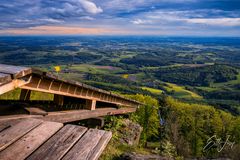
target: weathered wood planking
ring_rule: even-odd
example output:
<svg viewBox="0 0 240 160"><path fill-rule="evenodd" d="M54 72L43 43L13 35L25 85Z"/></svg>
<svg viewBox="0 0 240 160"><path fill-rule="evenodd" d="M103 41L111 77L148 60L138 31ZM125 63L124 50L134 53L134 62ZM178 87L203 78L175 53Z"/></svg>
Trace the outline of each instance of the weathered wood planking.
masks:
<svg viewBox="0 0 240 160"><path fill-rule="evenodd" d="M11 80L11 75L9 74L0 73L0 85L3 84L10 82L11 82L12 78Z"/></svg>
<svg viewBox="0 0 240 160"><path fill-rule="evenodd" d="M11 74L14 79L16 78L20 78L24 76L32 73L32 69L27 67L14 66L10 65L0 64L0 73Z"/></svg>
<svg viewBox="0 0 240 160"><path fill-rule="evenodd" d="M0 132L1 132L6 129L12 126L5 124L0 124Z"/></svg>
<svg viewBox="0 0 240 160"><path fill-rule="evenodd" d="M41 118L47 121L52 121L64 123L76 121L86 119L98 117L109 115L123 114L135 112L136 110L136 108L122 108L118 109L114 108L99 108L95 110L77 110L62 112L48 112L48 115L47 115Z"/></svg>
<svg viewBox="0 0 240 160"><path fill-rule="evenodd" d="M39 108L33 107L25 107L24 109L28 111L30 115L46 115L49 114L45 111Z"/></svg>
<svg viewBox="0 0 240 160"><path fill-rule="evenodd" d="M12 121L19 120L17 121L30 118L42 118L42 115L29 115L21 114L19 115L12 115L4 116L0 116L0 123L6 123L4 122L9 123L7 122Z"/></svg>
<svg viewBox="0 0 240 160"><path fill-rule="evenodd" d="M60 160L72 147L81 137L87 130L87 128L79 126L71 125L66 125L45 143L39 148L31 155L26 159L29 160Z"/></svg>
<svg viewBox="0 0 240 160"><path fill-rule="evenodd" d="M2 129L5 129L17 124L18 123L23 120L21 119L14 119L12 120L0 121L0 126L1 130L0 128L1 131L0 132L4 130ZM1 115L0 117L2 117Z"/></svg>
<svg viewBox="0 0 240 160"><path fill-rule="evenodd" d="M16 79L12 80L11 82L0 85L0 95L13 90L29 83L31 78L32 77L28 77L28 80L24 79L26 80Z"/></svg>
<svg viewBox="0 0 240 160"><path fill-rule="evenodd" d="M73 160L82 159L97 160L108 143L112 136L111 132L101 130L93 129L86 130L88 128L74 125L67 125L63 127L62 123L51 122L34 119L25 119L23 120L11 120L0 124L0 148L1 146L0 155L0 159L7 160L21 160L25 159L30 160L55 160L66 159Z"/></svg>
<svg viewBox="0 0 240 160"><path fill-rule="evenodd" d="M16 141L8 147L1 152L0 153L0 158L6 160L22 160L26 158L35 150L48 139L60 129L63 125L64 124L53 122L44 122L26 134L18 140ZM23 126L22 126L23 128L25 127Z"/></svg>
<svg viewBox="0 0 240 160"><path fill-rule="evenodd" d="M113 115L122 114L131 113L136 111L136 108L122 108L118 109L114 108L99 108L95 110L74 110L64 111L50 112L46 112L49 114L44 116L40 115L16 115L4 116L0 116L0 123L3 122L5 122L11 120L17 120L31 118L35 118L44 120L48 121L52 121L56 122L65 123L77 121L85 119L94 118L109 115Z"/></svg>
<svg viewBox="0 0 240 160"><path fill-rule="evenodd" d="M98 143L104 134L106 132L102 130L93 129L89 129L85 135L78 141L68 153L64 156L62 160L88 160L91 156L92 153L95 152L94 150Z"/></svg>
<svg viewBox="0 0 240 160"><path fill-rule="evenodd" d="M89 160L96 160L98 159L105 148L110 140L111 140L112 134L113 133L109 132L106 131L100 140L97 145L94 149L90 157L89 156Z"/></svg>
<svg viewBox="0 0 240 160"><path fill-rule="evenodd" d="M42 121L41 120L31 119L26 119L6 129L2 130L2 132L0 132L0 151L1 151L7 147L12 143L16 141L16 140L20 138L28 132L42 123Z"/></svg>

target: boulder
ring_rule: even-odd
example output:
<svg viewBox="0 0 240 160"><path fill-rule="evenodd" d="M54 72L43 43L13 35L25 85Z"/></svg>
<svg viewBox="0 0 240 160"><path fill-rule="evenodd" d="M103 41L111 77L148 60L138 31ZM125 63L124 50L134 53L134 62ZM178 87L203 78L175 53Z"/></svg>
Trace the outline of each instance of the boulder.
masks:
<svg viewBox="0 0 240 160"><path fill-rule="evenodd" d="M130 145L138 145L142 130L143 130L142 127L138 124L133 122L128 119L124 119L123 122L122 126L121 127L118 131L120 136L119 135L120 139L119 138L120 142L120 143L124 143Z"/></svg>

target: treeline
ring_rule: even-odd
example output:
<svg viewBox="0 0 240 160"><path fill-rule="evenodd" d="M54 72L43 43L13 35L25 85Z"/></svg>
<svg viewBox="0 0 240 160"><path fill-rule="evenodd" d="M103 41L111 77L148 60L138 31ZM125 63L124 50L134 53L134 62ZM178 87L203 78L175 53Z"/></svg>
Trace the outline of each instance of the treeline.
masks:
<svg viewBox="0 0 240 160"><path fill-rule="evenodd" d="M169 82L183 85L200 86L209 86L213 83L226 82L230 80L234 80L238 78L237 77L238 71L234 68L229 66L223 65L209 65L211 66L197 67L171 67L157 70L154 75L160 80Z"/></svg>
<svg viewBox="0 0 240 160"><path fill-rule="evenodd" d="M56 53L59 51L55 50L57 51L48 51L48 53L42 53L25 51L11 52L10 52L7 54L0 55L0 63L5 63L19 65L30 65L51 64L78 64L87 63L101 58L102 56L100 55L92 54L85 52L72 53L66 52L65 52L61 54Z"/></svg>
<svg viewBox="0 0 240 160"><path fill-rule="evenodd" d="M87 80L98 82L102 82L116 84L120 84L127 85L125 84L131 85L135 85L136 87L137 83L126 79L119 76L104 74L95 74L87 73L84 78Z"/></svg>
<svg viewBox="0 0 240 160"><path fill-rule="evenodd" d="M145 145L147 141L160 141L160 149L159 154L165 156L175 158L180 156L186 158L225 158L238 159L240 156L240 118L218 109L216 109L212 106L182 102L170 97L163 98L159 105L155 99L149 96L137 95L127 96L142 102L146 105L141 107L138 111L131 116L131 119L139 123L144 128L142 137L142 141Z"/></svg>
<svg viewBox="0 0 240 160"><path fill-rule="evenodd" d="M140 88L133 86L125 84L126 85L116 85L109 83L98 82L90 81L86 81L83 83L85 83L92 86L106 90L111 90L111 91L123 94L138 94L149 95L153 97L156 97L157 99L157 95L154 94L146 90L144 90Z"/></svg>
<svg viewBox="0 0 240 160"><path fill-rule="evenodd" d="M209 158L226 157L234 159L238 159L240 156L240 117L233 116L229 113L216 109L211 106L202 105L198 104L190 104L181 102L168 97L165 99L164 106L167 108L168 112L165 125L165 131L169 139L176 148L177 154L186 157L205 157ZM211 147L206 145L209 143L209 138L213 136L216 137L211 139L212 143L210 144L216 143ZM230 145L230 141L234 143L234 146ZM227 141L226 145L223 144ZM220 151L218 150L223 149Z"/></svg>
<svg viewBox="0 0 240 160"><path fill-rule="evenodd" d="M139 67L150 66L165 66L170 64L171 63L164 58L158 56L154 56L146 54L141 54L136 56L135 56L132 58L128 58L120 60L121 63L129 64L130 65L134 65Z"/></svg>

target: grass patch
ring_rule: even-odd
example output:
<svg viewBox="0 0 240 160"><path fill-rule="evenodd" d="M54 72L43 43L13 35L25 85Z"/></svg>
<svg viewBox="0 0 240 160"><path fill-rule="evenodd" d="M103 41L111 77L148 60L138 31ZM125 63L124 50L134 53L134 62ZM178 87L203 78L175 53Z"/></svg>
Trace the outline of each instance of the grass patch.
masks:
<svg viewBox="0 0 240 160"><path fill-rule="evenodd" d="M237 74L237 79L236 80L232 80L227 82L219 83L215 83L211 85L213 86L210 86L214 88L215 86L216 88L220 87L233 85L238 84L240 84L240 70L238 76Z"/></svg>
<svg viewBox="0 0 240 160"><path fill-rule="evenodd" d="M176 85L177 84L170 83L166 83L166 86L163 87L169 92L173 92L173 96L178 98L191 99L202 99L203 97L191 91L185 89L185 87Z"/></svg>
<svg viewBox="0 0 240 160"><path fill-rule="evenodd" d="M154 94L162 94L163 92L163 91L158 89L147 87L142 87L143 90L146 90Z"/></svg>
<svg viewBox="0 0 240 160"><path fill-rule="evenodd" d="M112 160L117 159L115 160L119 159L119 158L122 154L130 152L134 152L139 154L143 154L147 155L152 153L148 150L140 147L134 146L125 145L117 142L114 142L114 140L111 140L109 144L107 146L99 159L102 160Z"/></svg>
<svg viewBox="0 0 240 160"><path fill-rule="evenodd" d="M98 74L110 74L119 72L124 71L121 68L109 66L103 66L93 65L85 64L82 64L78 65L73 65L70 67L69 68L70 70L74 70L87 73Z"/></svg>
<svg viewBox="0 0 240 160"><path fill-rule="evenodd" d="M47 93L46 93L34 91L32 91L31 94L30 100L53 100L53 96L55 95ZM21 89L15 89L15 90L8 92L4 94L0 95L0 99L3 100L19 100L20 98Z"/></svg>

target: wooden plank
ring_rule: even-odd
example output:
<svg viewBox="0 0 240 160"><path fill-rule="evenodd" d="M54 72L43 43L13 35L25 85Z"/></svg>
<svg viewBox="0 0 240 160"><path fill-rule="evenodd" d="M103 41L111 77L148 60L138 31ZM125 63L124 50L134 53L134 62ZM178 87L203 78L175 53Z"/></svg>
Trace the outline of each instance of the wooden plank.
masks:
<svg viewBox="0 0 240 160"><path fill-rule="evenodd" d="M64 156L62 160L86 160L90 158L93 150L97 145L103 135L104 135L105 131L101 130L93 129L89 129L85 135L78 141L68 153Z"/></svg>
<svg viewBox="0 0 240 160"><path fill-rule="evenodd" d="M41 159L48 160L60 160L72 147L81 137L87 130L87 128L79 126L71 125L66 125L45 143L39 148L31 155L26 159L29 160L43 160Z"/></svg>
<svg viewBox="0 0 240 160"><path fill-rule="evenodd" d="M20 122L21 121L23 120L20 119L14 119L12 120L0 121L0 128L2 128L2 130L12 126Z"/></svg>
<svg viewBox="0 0 240 160"><path fill-rule="evenodd" d="M0 73L0 85L6 83L10 82L12 79L11 80L11 75L9 74Z"/></svg>
<svg viewBox="0 0 240 160"><path fill-rule="evenodd" d="M94 118L103 116L110 115L124 114L131 113L136 111L136 108L122 108L118 109L114 108L99 108L97 109L92 111L88 110L82 110L84 109L78 110L61 111L55 112L48 112L48 115L44 116L40 115L18 115L4 116L0 116L0 123L3 122L5 122L11 120L16 120L30 118L35 118L44 120L48 121L52 121L57 122L64 123L77 121L85 119Z"/></svg>
<svg viewBox="0 0 240 160"><path fill-rule="evenodd" d="M27 81L18 79L15 79L8 83L0 85L0 95L15 89L24 85L28 84L30 81L30 76L29 79Z"/></svg>
<svg viewBox="0 0 240 160"><path fill-rule="evenodd" d="M17 140L34 128L41 124L42 122L41 120L31 119L26 119L22 121L21 121L15 125L3 130L4 131L0 132L0 151L4 149Z"/></svg>
<svg viewBox="0 0 240 160"><path fill-rule="evenodd" d="M25 107L24 109L28 111L30 115L44 115L44 116L48 114L47 112L39 108L33 107Z"/></svg>
<svg viewBox="0 0 240 160"><path fill-rule="evenodd" d="M77 110L61 112L48 112L48 115L42 117L43 120L52 121L63 123L72 122L81 120L86 119L98 117L109 115L125 114L135 112L136 110L136 108L122 108L118 109L114 108L99 108L95 110Z"/></svg>
<svg viewBox="0 0 240 160"><path fill-rule="evenodd" d="M48 139L55 133L63 126L63 124L54 122L43 122L43 123L26 134L18 140L2 151L1 150L0 155L1 159L8 160L22 160L26 158L35 150ZM24 126L21 127L24 128Z"/></svg>
<svg viewBox="0 0 240 160"><path fill-rule="evenodd" d="M19 78L32 73L32 69L31 68L16 66L1 64L0 65L0 73L11 74L15 80L15 78Z"/></svg>
<svg viewBox="0 0 240 160"><path fill-rule="evenodd" d="M89 159L90 160L97 160L99 158L103 151L106 147L110 140L111 140L112 134L113 133L109 132L106 131L95 148L94 149L94 150L91 155Z"/></svg>
<svg viewBox="0 0 240 160"><path fill-rule="evenodd" d="M0 132L1 132L6 129L10 127L11 127L11 125L1 124L0 125Z"/></svg>
<svg viewBox="0 0 240 160"><path fill-rule="evenodd" d="M12 120L21 120L29 118L40 118L43 116L39 115L31 115L21 114L19 115L14 115L4 116L0 116L0 123L4 123Z"/></svg>

